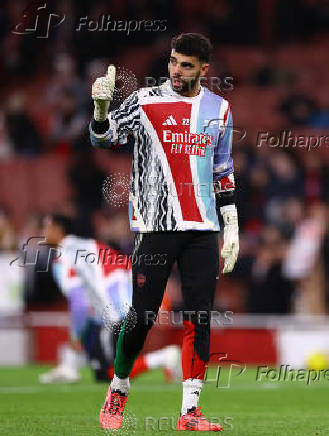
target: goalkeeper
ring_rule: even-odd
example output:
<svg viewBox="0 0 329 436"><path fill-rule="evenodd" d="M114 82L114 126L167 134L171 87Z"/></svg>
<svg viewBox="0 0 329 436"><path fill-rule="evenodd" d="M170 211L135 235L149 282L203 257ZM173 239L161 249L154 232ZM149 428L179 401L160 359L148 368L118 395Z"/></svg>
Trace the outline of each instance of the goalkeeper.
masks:
<svg viewBox="0 0 329 436"><path fill-rule="evenodd" d="M108 112L115 85L115 67L110 65L106 76L97 79L93 86L94 114L90 124L91 143L94 147L109 148L114 145L125 143L129 134L133 134L135 140L129 200L130 227L135 233L134 255L143 255L144 262L133 266L133 296L132 305L137 314L137 323L131 331L123 324L118 340L114 367L115 375L100 413L100 424L105 429L116 429L122 426L124 409L129 393L129 375L158 312L173 264L177 261L182 283L182 291L184 302L184 333L182 349L183 393L181 413L177 423L177 430L219 431L223 428L218 424L209 422L201 413L198 403L210 350L210 313L212 309L219 265L218 231L219 227L218 212L222 215L224 223L224 242L221 254L225 261L223 273L232 271L237 258L239 248L237 211L235 207L233 165L231 156L232 138L232 115L228 102L201 85L199 80L207 74L211 49L210 41L201 34L186 33L172 39L168 67L170 79L160 86L139 89L130 95L117 110ZM155 253L166 253L166 265L150 265L148 259Z"/></svg>

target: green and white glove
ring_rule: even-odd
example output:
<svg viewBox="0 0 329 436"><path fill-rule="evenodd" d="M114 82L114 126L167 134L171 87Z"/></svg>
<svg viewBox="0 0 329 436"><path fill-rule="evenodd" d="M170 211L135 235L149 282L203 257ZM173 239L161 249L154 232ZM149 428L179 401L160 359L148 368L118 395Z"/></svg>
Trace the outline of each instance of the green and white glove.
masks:
<svg viewBox="0 0 329 436"><path fill-rule="evenodd" d="M114 90L115 84L115 77L116 71L114 65L109 65L106 76L100 77L96 79L92 86L92 98L94 101L94 119L97 121L104 121L107 119L110 103L113 97Z"/></svg>
<svg viewBox="0 0 329 436"><path fill-rule="evenodd" d="M221 252L221 257L225 259L223 270L223 274L231 272L233 269L237 259L239 250L239 231L237 210L235 205L228 205L220 208L220 211L223 217L224 225L224 239L223 246Z"/></svg>

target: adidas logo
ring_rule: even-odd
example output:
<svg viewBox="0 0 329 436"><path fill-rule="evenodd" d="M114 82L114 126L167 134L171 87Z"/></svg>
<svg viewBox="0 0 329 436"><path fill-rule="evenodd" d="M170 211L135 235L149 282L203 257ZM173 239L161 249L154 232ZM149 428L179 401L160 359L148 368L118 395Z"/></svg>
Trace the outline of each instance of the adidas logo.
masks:
<svg viewBox="0 0 329 436"><path fill-rule="evenodd" d="M170 116L163 122L163 125L177 125L177 123L173 116L172 115L168 115Z"/></svg>

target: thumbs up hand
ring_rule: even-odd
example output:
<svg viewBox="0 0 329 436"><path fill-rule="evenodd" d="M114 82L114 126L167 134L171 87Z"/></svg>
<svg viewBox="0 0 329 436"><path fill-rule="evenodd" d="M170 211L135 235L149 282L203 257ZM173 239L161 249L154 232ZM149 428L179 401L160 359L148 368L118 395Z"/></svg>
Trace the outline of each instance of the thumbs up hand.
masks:
<svg viewBox="0 0 329 436"><path fill-rule="evenodd" d="M94 101L94 119L97 121L105 121L107 117L110 103L113 97L114 90L115 84L115 74L116 70L114 65L109 65L106 76L100 77L96 79L92 86L92 98Z"/></svg>

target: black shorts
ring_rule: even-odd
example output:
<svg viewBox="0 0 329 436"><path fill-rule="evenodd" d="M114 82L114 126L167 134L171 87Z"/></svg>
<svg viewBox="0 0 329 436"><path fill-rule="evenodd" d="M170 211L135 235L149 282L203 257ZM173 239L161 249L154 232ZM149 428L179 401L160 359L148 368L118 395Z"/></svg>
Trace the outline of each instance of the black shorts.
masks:
<svg viewBox="0 0 329 436"><path fill-rule="evenodd" d="M132 303L133 309L137 314L137 324L135 328L125 335L124 348L126 355L135 355L141 351L148 331L154 323L149 313L154 313L153 320L157 314L162 301L167 282L173 266L176 260L181 279L184 308L184 313L203 311L210 313L212 309L219 268L218 232L208 231L170 231L166 232L136 233L132 271L133 275L133 299ZM197 342L198 354L203 360L207 360L209 352L209 325L200 326L200 341L204 344L199 346Z"/></svg>

